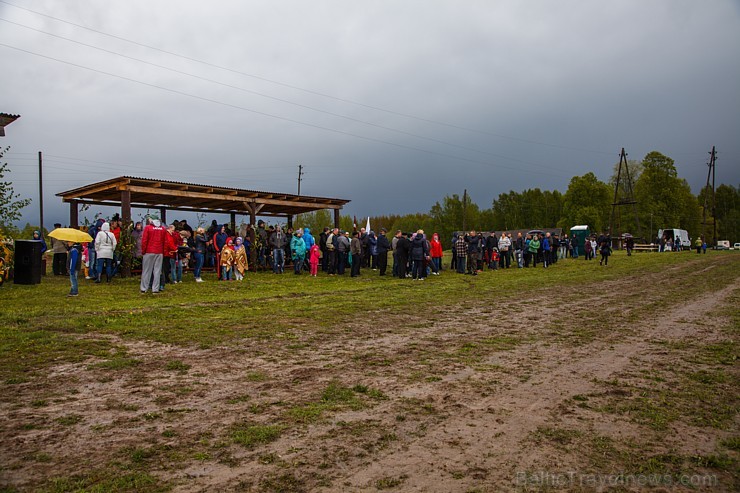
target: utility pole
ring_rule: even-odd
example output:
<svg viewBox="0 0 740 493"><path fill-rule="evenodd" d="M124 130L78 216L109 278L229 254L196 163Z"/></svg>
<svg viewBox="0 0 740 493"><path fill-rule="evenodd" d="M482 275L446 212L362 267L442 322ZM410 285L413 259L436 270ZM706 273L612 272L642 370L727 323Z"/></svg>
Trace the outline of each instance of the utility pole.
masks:
<svg viewBox="0 0 740 493"><path fill-rule="evenodd" d="M466 219L467 197L467 189L465 189L464 192L462 208L463 214L463 218L462 223L463 235L467 231L466 226Z"/></svg>
<svg viewBox="0 0 740 493"><path fill-rule="evenodd" d="M712 207L713 239L713 244L715 247L717 243L716 230L716 207L715 184L716 149L714 145L710 153L710 160L708 164L709 169L705 189L705 194L703 211L702 232L702 240L706 241L705 231L706 223L706 216L710 177L711 177L712 187Z"/></svg>
<svg viewBox="0 0 740 493"><path fill-rule="evenodd" d="M300 197L301 193L301 183L303 174L303 169L302 165L299 165L298 168L299 168L298 177L298 193L297 193Z"/></svg>
<svg viewBox="0 0 740 493"><path fill-rule="evenodd" d="M44 234L43 198L43 179L42 164L43 162L42 157L42 153L40 150L38 153L39 175L39 206L40 218L39 231L42 238Z"/></svg>
<svg viewBox="0 0 740 493"><path fill-rule="evenodd" d="M713 146L711 154L712 174L712 206L713 228L713 246L717 246L717 238L716 215L716 190L715 186L716 166L716 155L715 146Z"/></svg>

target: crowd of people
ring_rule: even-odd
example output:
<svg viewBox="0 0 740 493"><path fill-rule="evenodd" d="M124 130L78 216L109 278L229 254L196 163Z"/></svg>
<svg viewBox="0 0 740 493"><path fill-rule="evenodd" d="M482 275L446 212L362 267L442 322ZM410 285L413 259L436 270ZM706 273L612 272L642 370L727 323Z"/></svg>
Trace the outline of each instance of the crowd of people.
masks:
<svg viewBox="0 0 740 493"><path fill-rule="evenodd" d="M442 272L443 247L438 233L428 235L422 230L410 233L398 230L391 237L385 228L380 228L377 234L364 228L347 231L325 227L315 238L309 228L285 229L259 221L256 226L242 225L236 233L226 224L219 224L214 220L209 228L192 229L185 220L165 225L155 218L148 218L143 222L137 222L130 234L134 261L133 270L141 270L140 292L160 293L166 285L183 282L183 272L191 269L195 282L203 282L202 273L204 268L215 271L219 281L242 281L249 271L270 271L279 276L290 266L296 276L306 272L314 278L321 272L329 276L360 276L363 269L371 269L383 277L389 273L389 256L392 260L390 276L423 281ZM536 231L524 234L469 232L455 232L452 237L450 269L460 274L477 275L485 268L492 270L537 267L549 268L562 259L579 257L579 242L573 237ZM85 268L85 279L110 282L120 268L122 256L120 247L122 221L115 215L109 222L99 216L87 231L94 241L80 245L52 240L54 275L61 275ZM607 265L611 252L611 239L604 234L586 238L583 244L585 260L590 260L601 254L600 264ZM72 250L78 250L72 266L66 255ZM78 291L75 281L71 295Z"/></svg>
<svg viewBox="0 0 740 493"><path fill-rule="evenodd" d="M238 233L232 232L227 225L220 225L214 221L208 230L199 227L192 235L186 222L176 222L166 228L155 219L136 236L136 254L142 256L142 273L141 292L160 292L168 282L181 282L183 266L192 265L196 282L202 282L201 271L204 265L215 270L220 281L242 280L247 271L270 270L275 274L283 274L287 266L292 266L293 274L300 275L305 271L316 277L320 271L329 276L359 276L364 268L377 271L379 276L387 276L389 256L392 260L390 274L395 277L424 280L431 275L439 275L442 269L443 248L438 234L427 235L422 229L409 234L399 230L390 236L385 228L380 228L377 234L364 228L347 231L325 227L315 238L309 228L285 229L259 221L256 226L243 225ZM476 275L486 267L490 269L525 268L541 266L548 268L566 257L578 258L578 242L556 234L536 232L514 238L508 232L487 234L471 232L453 234L451 269L460 273ZM587 261L601 255L600 264L607 265L611 252L611 240L606 234L585 239L585 254ZM157 256L166 260L162 266ZM168 271L176 273L171 280Z"/></svg>
<svg viewBox="0 0 740 493"><path fill-rule="evenodd" d="M547 268L568 257L579 258L579 243L575 237L569 238L567 234L561 236L547 232L530 232L525 235L519 232L515 238L508 232L503 232L499 235L495 232L485 235L481 232L472 231L466 234L454 232L452 240L453 245L451 267L459 273L477 274L486 266L491 270L508 269L513 265L518 268L537 267L537 263ZM612 254L611 239L608 235L604 235L588 237L584 240L585 260L594 259L597 251L601 256L600 265L608 265L608 257Z"/></svg>

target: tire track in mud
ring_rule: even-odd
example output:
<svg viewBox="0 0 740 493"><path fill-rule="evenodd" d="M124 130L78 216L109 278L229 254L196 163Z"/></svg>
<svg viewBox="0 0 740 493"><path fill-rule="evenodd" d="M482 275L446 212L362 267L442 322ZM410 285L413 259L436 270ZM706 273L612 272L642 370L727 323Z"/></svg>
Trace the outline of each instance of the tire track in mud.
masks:
<svg viewBox="0 0 740 493"><path fill-rule="evenodd" d="M34 410L16 410L23 415L68 411L71 406L81 415L95 410L95 423L115 422L116 410L106 410L106 400L136 397L142 405L139 414L158 409L155 389L175 382L161 368L163 360L179 359L193 364L191 372L205 375L194 393L174 398L172 406L194 410L172 425L184 436L220 429L248 415L244 407L229 405L227 399L251 392L251 403L282 401L293 403L314 399L331 379L350 385L360 382L382 390L390 399L358 412L337 412L318 423L290 428L277 441L253 451L233 447L234 464L192 461L180 469L152 472L175 482L177 491L231 491L249 485L256 489L261 478L287 470L261 461L261 455L274 453L309 490L338 491L364 491L375 488L375 481L386 477L403 478L402 491L462 491L476 486L499 492L510 488L517 469L538 459L536 452L521 443L531 432L552 419L552 413L564 399L595 389L592 378L606 379L628 367L632 358L648 352L649 338L677 338L695 333L689 322L720 306L738 287L738 279L714 292L660 307L665 294L651 287L670 281L693 266L685 263L660 271L583 285L586 296L578 292L560 298L576 316L637 317L632 323L643 327L640 333L627 329L599 331L593 341L573 341L566 327L549 341L540 324L563 309L549 294L522 299L511 298L494 307L483 299L436 311L432 321L414 314L382 313L396 324L382 331L368 325L366 320L349 323L346 331L314 336L307 349L287 351L284 341L250 340L206 350L111 337L141 363L141 371L152 373L130 387L124 379L102 384L84 372L88 364L64 366L64 377L82 376L72 387L81 388L92 379L90 390L77 395L75 402ZM111 460L110 448L145 443L150 423L142 422L123 437L118 430L65 438L52 446L70 455L65 464L74 469L92 451L91 465ZM362 452L362 440L334 433L340 423L371 422L379 428L396 432L397 439L385 448L361 455L348 456L339 451ZM490 352L475 364L461 360L455 352L464 341L477 341L500 336L518 336L522 341L510 348ZM410 400L434 406L433 414L410 416L404 423L396 420ZM730 260L718 258L701 270L686 274L687 279L704 274ZM495 323L514 311L525 323L511 323L501 328ZM410 372L432 371L437 380L433 382L409 378ZM262 372L270 377L266 383L247 382L246 372ZM268 422L278 417L281 409L268 409L263 415L249 417ZM388 364L373 366L356 355L367 354ZM331 486L323 486L312 479L320 473L329 477ZM39 429L36 445L47 440L46 431ZM28 469L21 472L30 478L45 473ZM89 437L100 444L97 451L89 448ZM615 293L630 293L626 298L615 300ZM656 322L659 313L668 314L663 322Z"/></svg>
<svg viewBox="0 0 740 493"><path fill-rule="evenodd" d="M702 316L694 307L698 303L707 311L719 305L738 286L734 285L683 305L664 324L657 326L645 318L656 313L648 310L636 324L650 327L650 331L633 337L619 331L609 337L562 351L562 345L524 344L513 349L497 353L483 362L516 367L528 364L529 359L538 358L538 371L522 384L515 372L495 375L500 384L486 390L493 395L481 399L478 385L468 385L481 372L455 362L445 365L441 382L410 384L400 377L414 365L412 360L396 362L371 380L390 395L390 401L359 413L336 413L329 423L315 424L304 430L297 430L275 443L271 449L297 467L291 470L304 479L310 477L315 465L326 461L326 449L347 448L341 439L326 439L337 423L376 420L389 429L400 428L393 420L399 400L412 399L432 403L440 414L419 423L430 430L417 438L407 428L399 433L399 443L391 450L380 451L374 458L336 457L330 488L314 484L310 489L325 491L364 491L374 488L374 482L382 478L403 478L403 491L457 491L484 485L494 492L513 487L512 479L522 464L533 460L531 450L521 447L522 440L539 427L548 423L555 408L566 398L595 389L592 378L605 379L627 367L633 357L647 350L644 343L650 334L665 338L675 326L674 321ZM363 326L338 340L326 341L313 351L315 356L332 366L334 375L347 382L361 376L363 369L347 361L352 355L369 349L381 356L403 353L411 346L415 350L443 345L454 345L461 337L483 337L500 334L481 322L460 329L455 322L476 312L485 313L491 309L472 306L442 311L435 322L425 327L407 328L380 334L362 330ZM613 311L625 311L614 300L614 292L634 287L638 279L640 288L630 297L648 303L661 300L661 294L648 288L665 280L681 270L676 267L653 273L597 283L601 290L588 289L589 297L578 295L568 297L569 308L577 312L587 312L595 305L609 304ZM256 463L245 454L246 463L238 467L214 466L200 469L182 491L206 491L213 487L230 489L246 478L255 479L274 473L274 467ZM506 303L506 309L522 305L526 316L544 321L558 310L547 296ZM399 320L407 319L411 325L418 324L418 317L398 316ZM462 472L469 480L456 479L454 474ZM506 310L498 309L492 314L495 318ZM611 339L623 341L615 345ZM526 336L527 329L518 332Z"/></svg>
<svg viewBox="0 0 740 493"><path fill-rule="evenodd" d="M400 428L393 420L399 400L412 399L431 403L439 409L440 415L426 421L430 430L417 439L407 430L399 433L399 444L391 451L382 451L372 459L337 458L331 487L313 489L328 491L365 491L381 478L403 478L403 491L456 491L488 484L492 491L501 491L531 454L531 450L521 449L521 442L529 433L550 420L553 410L566 398L595 389L592 378L605 379L627 367L634 356L646 351L645 340L651 335L669 338L675 321L702 316L694 307L700 304L705 312L721 304L737 286L729 286L718 293L709 294L684 304L659 326L648 320L656 311L644 310L636 324L651 328L636 335L618 331L593 342L562 351L562 345L527 344L496 354L483 362L516 367L538 357L538 371L522 384L515 373L497 374L498 385L485 389L491 396L480 398L480 385L468 385L480 373L465 365L451 363L445 367L440 383L410 384L400 377L412 367L412 361L395 362L373 380L392 397L390 402L360 413L337 413L330 424L313 425L307 430L296 433L273 448L289 456L293 447L302 451L290 459L300 464L322 463L327 455L321 449L344 446L340 440L325 440L327 433L336 423L376 419L389 429ZM454 323L473 313L491 312L489 307L477 308L473 305L440 312L434 323L422 328L398 330L382 334L354 331L348 337L323 344L315 353L332 360L335 372L348 382L362 371L346 361L350 355L370 349L381 355L405 353L407 348L437 347L454 343L461 337L483 337L499 334L480 322L462 329ZM610 311L628 313L614 298L614 292L639 287L623 304L639 300L646 304L662 300L662 294L649 287L669 279L682 269L673 267L662 271L597 283L601 290L588 289L589 296L574 295L568 298L569 307L577 312L587 312L595 305L610 304ZM534 319L545 320L558 310L546 296L506 303L507 310L520 304ZM215 483L223 487L232 486L237 478L258 477L270 472L270 467L246 466L222 471ZM300 476L311 473L303 466L294 470ZM463 481L453 477L461 472L473 481ZM186 491L206 491L200 488L198 481ZM698 275L718 265L713 263L709 268L689 274ZM492 316L496 317L505 311L499 308ZM412 325L417 318L407 317Z"/></svg>
<svg viewBox="0 0 740 493"><path fill-rule="evenodd" d="M534 451L522 446L522 441L538 428L552 422L551 416L560 403L576 394L586 394L597 389L593 379L606 380L625 369L635 357L651 352L647 339L678 339L695 334L695 329L689 328L691 322L722 305L740 286L737 278L732 283L717 292L706 294L673 308L661 323L643 323L644 330L637 336L622 337L620 343L597 342L566 354L550 354L551 358L537 374L525 382L489 397L471 400L463 404L462 412L445 420L438 428L412 443L402 452L391 453L347 478L355 492L365 489L377 478L410 476L403 483L404 491L463 491L467 488L484 486L493 491L514 490L516 473L537 462ZM479 479L465 482L453 477L453 471L478 471ZM434 391L427 391L415 391L417 396L431 395ZM450 443L461 444L457 447L445 446Z"/></svg>

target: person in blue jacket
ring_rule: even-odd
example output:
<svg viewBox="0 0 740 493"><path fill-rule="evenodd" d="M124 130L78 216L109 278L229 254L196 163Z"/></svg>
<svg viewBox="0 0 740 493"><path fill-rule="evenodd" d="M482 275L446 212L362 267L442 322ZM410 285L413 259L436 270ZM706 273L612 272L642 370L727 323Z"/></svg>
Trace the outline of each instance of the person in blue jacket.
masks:
<svg viewBox="0 0 740 493"><path fill-rule="evenodd" d="M74 297L78 296L78 281L77 276L80 269L81 261L80 245L78 243L66 242L69 249L68 256L67 269L70 277L71 289L67 297Z"/></svg>
<svg viewBox="0 0 740 493"><path fill-rule="evenodd" d="M311 247L315 244L315 240L311 234L311 232L310 228L306 227L307 228L303 228L303 233L302 237L304 242L306 246L306 251L309 251Z"/></svg>
<svg viewBox="0 0 740 493"><path fill-rule="evenodd" d="M369 231L367 239L367 248L369 249L369 253L371 261L371 265L372 270L377 270L378 266L378 257L377 242L377 238L374 231Z"/></svg>
<svg viewBox="0 0 740 493"><path fill-rule="evenodd" d="M33 231L33 240L40 241L41 241L42 245L42 247L41 251L42 255L46 252L48 248L46 243L44 239L38 230Z"/></svg>
<svg viewBox="0 0 740 493"><path fill-rule="evenodd" d="M308 252L310 252L311 247L316 243L315 240L311 234L311 229L307 227L303 229L303 233L302 238L305 244L306 248L306 252ZM305 265L303 266L307 271L309 267L308 264L309 257L308 253L307 253L305 257Z"/></svg>
<svg viewBox="0 0 740 493"><path fill-rule="evenodd" d="M545 235L542 241L542 246L541 244L543 255L543 265L545 269L550 265L551 261L550 242L550 234L548 231Z"/></svg>

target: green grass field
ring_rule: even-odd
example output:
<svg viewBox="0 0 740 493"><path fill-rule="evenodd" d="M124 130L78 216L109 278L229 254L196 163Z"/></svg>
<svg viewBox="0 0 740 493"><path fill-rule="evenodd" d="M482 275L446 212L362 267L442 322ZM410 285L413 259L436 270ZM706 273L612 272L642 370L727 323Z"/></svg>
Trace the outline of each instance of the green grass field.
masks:
<svg viewBox="0 0 740 493"><path fill-rule="evenodd" d="M550 268L486 271L478 276L459 275L447 270L422 282L382 277L367 268L360 278L250 273L243 282L219 282L207 274L199 285L189 275L157 296L139 294L138 279L116 279L109 284L80 280L80 297L67 299L68 279L45 276L40 286L6 285L0 289L0 373L3 443L17 443L0 453L0 491L153 491L188 490L303 491L422 490L441 486L446 491L542 491L534 480L516 484L516 478L539 478L536 473L552 463L592 474L617 471L671 476L714 475L713 491L736 491L740 486L738 470L738 354L740 254L734 252L639 254L628 257L618 251L604 268L597 261L565 260Z"/></svg>
<svg viewBox="0 0 740 493"><path fill-rule="evenodd" d="M599 267L598 261L566 260L547 270L540 268L487 271L476 277L457 274L448 270L421 283L380 276L366 268L360 278L295 276L291 272L281 275L266 273L249 274L243 282L218 282L213 275L204 274L205 283L197 285L189 274L180 285L168 285L164 293L156 297L138 293L138 278L116 279L110 284L97 284L80 279L80 297L68 299L69 281L63 277L44 276L41 285L31 286L8 284L3 288L0 321L3 345L0 349L2 378L29 378L44 362L64 360L75 361L111 350L103 340L82 339L68 334L104 333L117 335L125 339L144 339L163 343L190 344L207 347L246 338L299 338L309 325L319 334L330 334L336 326L354 319L362 314L421 312L454 305L476 304L476 300L494 299L498 304L525 294L549 289L576 290L583 284L616 279L629 275L652 272L695 259L688 253L669 255L636 254L629 259L618 252L608 267Z"/></svg>

